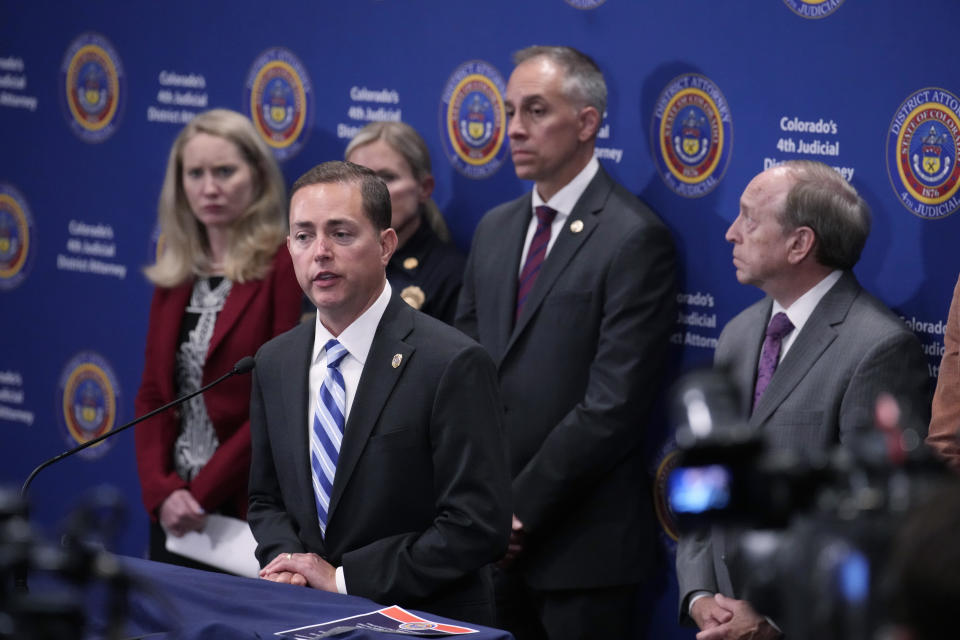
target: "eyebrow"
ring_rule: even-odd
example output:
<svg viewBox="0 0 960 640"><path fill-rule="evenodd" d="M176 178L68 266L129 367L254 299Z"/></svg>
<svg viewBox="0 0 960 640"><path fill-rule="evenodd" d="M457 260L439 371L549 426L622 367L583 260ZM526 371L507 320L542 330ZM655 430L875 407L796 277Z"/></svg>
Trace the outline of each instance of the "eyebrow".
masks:
<svg viewBox="0 0 960 640"><path fill-rule="evenodd" d="M350 226L356 224L351 218L332 218L323 222L322 227L327 228L342 226ZM291 227L295 227L299 229L312 229L316 226L314 222L308 220L304 221L299 220L295 220L291 223Z"/></svg>
<svg viewBox="0 0 960 640"><path fill-rule="evenodd" d="M236 166L241 162L236 160L227 160L208 162L204 160L200 160L192 163L182 161L182 167L204 167L209 166L214 168L224 166Z"/></svg>
<svg viewBox="0 0 960 640"><path fill-rule="evenodd" d="M330 218L322 225L327 228L339 226L349 226L355 223L351 218Z"/></svg>
<svg viewBox="0 0 960 640"><path fill-rule="evenodd" d="M546 101L546 98L540 93L536 94L525 96L520 100L520 106L525 106L532 102L537 101ZM514 106L513 100L505 99L504 104L508 106Z"/></svg>
<svg viewBox="0 0 960 640"><path fill-rule="evenodd" d="M521 102L521 106L526 106L533 102L540 101L546 101L546 99L543 95L539 94L532 94L534 95L524 96Z"/></svg>

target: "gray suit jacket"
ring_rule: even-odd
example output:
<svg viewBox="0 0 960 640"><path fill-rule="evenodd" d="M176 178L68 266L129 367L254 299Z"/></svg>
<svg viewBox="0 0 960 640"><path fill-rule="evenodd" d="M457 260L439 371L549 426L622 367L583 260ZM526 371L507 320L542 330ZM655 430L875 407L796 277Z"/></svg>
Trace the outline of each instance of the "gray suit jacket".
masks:
<svg viewBox="0 0 960 640"><path fill-rule="evenodd" d="M872 428L874 401L879 392L891 392L900 400L905 414L924 424L929 413L929 378L926 362L917 338L890 310L863 289L849 271L826 293L779 365L767 389L749 418L749 424L761 431L769 447L822 451L844 441L857 429ZM765 329L771 314L772 300L768 296L734 317L722 331L715 354L715 366L727 367L740 394L741 406L750 409ZM705 590L740 598L741 583L725 563L730 544L719 544L707 535L681 537L676 560L682 620L686 615L686 599L692 591Z"/></svg>
<svg viewBox="0 0 960 640"><path fill-rule="evenodd" d="M412 309L394 292L375 334L345 429L332 493L326 535L321 536L311 481L307 416L309 367L316 324L302 324L265 344L258 353L252 385L250 427L252 442L248 520L258 543L257 556L262 566L283 552L312 552L343 568L348 591L385 604L395 603L452 617L492 625L492 587L485 565L505 554L510 522L509 481L505 464L501 414L493 363L481 347L444 323Z"/></svg>
<svg viewBox="0 0 960 640"><path fill-rule="evenodd" d="M649 409L659 390L661 373L675 316L674 296L675 258L673 242L664 224L643 204L601 169L582 194L547 258L518 320L514 322L519 263L531 210L530 193L487 212L476 230L458 305L457 326L479 341L496 361L504 406L515 512L527 531L524 551L516 567L535 588L556 589L590 588L640 582L650 574L656 552L655 519L641 453Z"/></svg>

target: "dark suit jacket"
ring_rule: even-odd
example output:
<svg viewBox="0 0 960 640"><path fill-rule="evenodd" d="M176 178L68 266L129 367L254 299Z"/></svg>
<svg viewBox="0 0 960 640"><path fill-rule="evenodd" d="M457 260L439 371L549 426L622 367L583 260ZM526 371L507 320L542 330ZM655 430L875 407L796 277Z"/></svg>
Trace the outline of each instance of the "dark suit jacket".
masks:
<svg viewBox="0 0 960 640"><path fill-rule="evenodd" d="M409 307L395 290L375 335L346 424L330 504L326 538L321 537L311 480L307 418L308 374L316 324L306 323L266 344L258 354L251 398L252 459L248 518L258 543L257 556L262 566L282 552L315 552L335 566L342 565L348 592L386 604L399 604L476 622L492 623L492 600L489 574L482 567L505 553L510 523L509 483L503 454L502 423L494 366L482 348L452 328ZM397 353L401 358L399 366L391 366Z"/></svg>
<svg viewBox="0 0 960 640"><path fill-rule="evenodd" d="M860 286L853 274L848 272L826 293L779 365L748 422L762 433L769 447L776 449L790 448L805 451L823 451L847 439L854 431L872 428L875 397L882 391L892 392L901 401L904 415L924 425L929 414L928 369L918 340L902 321ZM715 365L728 368L746 412L750 408L765 329L771 315L772 299L767 297L746 309L730 321L722 331L715 354ZM714 544L708 536L682 536L676 553L682 619L686 615L684 599L693 591L701 589L741 598L743 581L731 573L725 562L732 544Z"/></svg>
<svg viewBox="0 0 960 640"><path fill-rule="evenodd" d="M456 325L485 346L497 363L506 421L515 514L524 524L528 537L518 568L533 587L548 589L587 588L636 583L645 578L655 558L655 519L641 453L648 411L659 389L659 379L675 317L675 252L669 232L656 216L601 168L581 197L547 257L516 326L514 320L519 262L531 213L530 194L487 212L476 230L461 293ZM579 233L570 229L575 220L583 224Z"/></svg>
<svg viewBox="0 0 960 640"><path fill-rule="evenodd" d="M220 443L218 449L192 482L187 483L178 476L173 466L173 445L180 432L179 413L175 411L164 412L136 427L135 446L144 506L155 521L160 504L176 489L187 488L207 512L223 511L242 518L246 512L250 451L248 420L250 376L233 377L204 393L203 399ZM206 384L229 371L240 358L251 355L266 341L293 326L298 320L302 292L294 274L289 252L280 246L264 279L234 284L218 317L205 361L202 384ZM194 285L192 280L174 288L155 288L151 306L142 382L135 400L135 415L143 415L176 398L175 361L182 319Z"/></svg>
<svg viewBox="0 0 960 640"><path fill-rule="evenodd" d="M414 307L449 324L453 322L465 262L465 258L454 245L441 241L424 218L416 231L403 246L397 249L386 267L386 275L393 288L404 297L404 291L412 287L424 296L423 305Z"/></svg>

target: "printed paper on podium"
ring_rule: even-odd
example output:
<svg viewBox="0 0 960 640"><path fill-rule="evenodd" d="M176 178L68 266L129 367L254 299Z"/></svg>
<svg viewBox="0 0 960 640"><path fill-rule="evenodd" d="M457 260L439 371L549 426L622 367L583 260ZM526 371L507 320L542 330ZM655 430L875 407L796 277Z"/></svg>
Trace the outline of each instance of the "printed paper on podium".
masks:
<svg viewBox="0 0 960 640"><path fill-rule="evenodd" d="M355 630L364 630L424 637L441 637L477 633L476 629L457 625L433 621L409 612L398 606L391 606L367 613L322 623L275 633L274 635L295 640L315 640L342 634Z"/></svg>

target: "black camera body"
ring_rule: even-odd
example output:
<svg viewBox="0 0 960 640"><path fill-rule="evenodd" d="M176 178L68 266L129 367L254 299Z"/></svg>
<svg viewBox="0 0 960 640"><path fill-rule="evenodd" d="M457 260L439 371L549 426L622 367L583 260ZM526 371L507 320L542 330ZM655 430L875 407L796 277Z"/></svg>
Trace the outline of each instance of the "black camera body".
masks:
<svg viewBox="0 0 960 640"><path fill-rule="evenodd" d="M894 538L911 509L924 501L950 477L922 443L921 430L909 427L891 433L865 424L841 443L821 452L771 448L762 433L749 428L737 403L738 394L728 376L719 370L707 370L691 373L676 384L673 394L673 417L681 456L668 481L668 497L682 535L709 533L726 542L724 560L736 588L735 598L748 600L755 610L773 620L788 637L847 640L872 639L890 623L889 606L890 587L886 569Z"/></svg>
<svg viewBox="0 0 960 640"><path fill-rule="evenodd" d="M95 636L109 639L125 637L124 628L129 579L117 558L104 548L123 523L126 510L119 492L105 487L94 491L74 511L67 520L59 544L49 543L29 524L27 500L12 489L0 489L0 640L60 640ZM92 630L88 608L91 603L87 593L93 585L103 585L105 589L103 626ZM33 588L28 588L27 576Z"/></svg>

